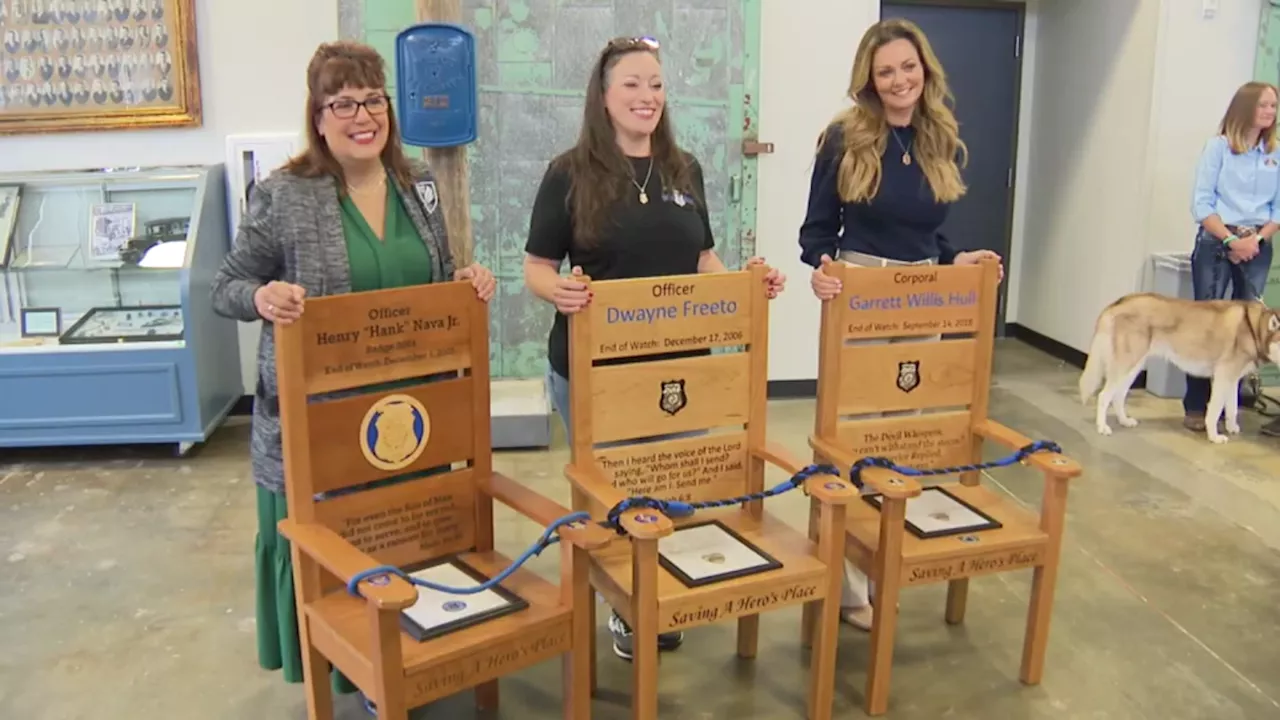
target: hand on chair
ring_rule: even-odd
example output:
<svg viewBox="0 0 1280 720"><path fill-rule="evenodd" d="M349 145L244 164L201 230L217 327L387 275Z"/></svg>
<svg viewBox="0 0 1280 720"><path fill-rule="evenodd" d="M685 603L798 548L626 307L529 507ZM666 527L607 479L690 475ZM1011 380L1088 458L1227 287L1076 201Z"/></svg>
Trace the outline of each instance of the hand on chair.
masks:
<svg viewBox="0 0 1280 720"><path fill-rule="evenodd" d="M470 280L479 298L486 303L493 295L496 288L496 280L492 272L482 265L474 263L466 267L455 270L454 280Z"/></svg>
<svg viewBox="0 0 1280 720"><path fill-rule="evenodd" d="M823 254L821 258L821 265L811 273L811 288L817 298L824 301L831 299L839 295L842 289L842 284L837 278L826 275L824 271L833 261L829 255Z"/></svg>
<svg viewBox="0 0 1280 720"><path fill-rule="evenodd" d="M766 281L768 288L768 297L774 300L785 288L786 276L776 267L770 269L766 276ZM754 265L763 265L766 261L761 257L751 257L747 263L748 268Z"/></svg>
<svg viewBox="0 0 1280 720"><path fill-rule="evenodd" d="M579 279L583 274L580 266L574 266L569 277L558 277L553 296L553 303L559 312L566 315L577 313L589 303L592 295L585 284Z"/></svg>
<svg viewBox="0 0 1280 720"><path fill-rule="evenodd" d="M1004 276L1004 269L1000 255L990 250L981 250L961 252L956 255L953 261L953 265L974 265L978 264L983 260L990 258L997 259L999 272L999 281L1002 281Z"/></svg>

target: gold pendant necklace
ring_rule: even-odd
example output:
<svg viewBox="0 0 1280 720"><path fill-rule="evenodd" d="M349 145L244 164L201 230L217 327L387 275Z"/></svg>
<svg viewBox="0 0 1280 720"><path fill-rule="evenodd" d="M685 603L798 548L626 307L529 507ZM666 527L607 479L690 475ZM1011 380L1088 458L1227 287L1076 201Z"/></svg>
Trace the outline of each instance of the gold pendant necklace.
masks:
<svg viewBox="0 0 1280 720"><path fill-rule="evenodd" d="M647 204L649 200L646 190L650 180L653 167L653 158L651 155L649 165L643 186L636 182L634 175L631 179L632 184L639 190L639 201L643 204Z"/></svg>
<svg viewBox="0 0 1280 720"><path fill-rule="evenodd" d="M891 126L890 128L895 140L903 152L901 160L904 165L911 165L912 161L909 148L902 143L897 133L896 129Z"/></svg>

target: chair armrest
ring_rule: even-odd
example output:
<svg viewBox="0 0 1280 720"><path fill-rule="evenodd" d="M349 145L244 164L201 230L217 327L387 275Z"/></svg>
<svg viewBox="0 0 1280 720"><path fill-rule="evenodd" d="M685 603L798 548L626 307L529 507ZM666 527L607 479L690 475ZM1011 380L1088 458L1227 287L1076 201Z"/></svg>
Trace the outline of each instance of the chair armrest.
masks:
<svg viewBox="0 0 1280 720"><path fill-rule="evenodd" d="M844 479L824 473L820 473L811 477L804 482L805 492L825 504L836 505L845 505L858 496L858 490ZM796 456L776 442L766 442L763 446L752 451L755 456L783 470L794 477L798 473L806 467Z"/></svg>
<svg viewBox="0 0 1280 720"><path fill-rule="evenodd" d="M916 480L883 468L869 467L861 470L861 478L867 487L887 498L906 500L920 495L923 490ZM840 470L842 474L847 474L849 470L860 458L854 458L852 453L839 448L832 443L814 436L810 436L809 443L812 449L819 455L827 459Z"/></svg>
<svg viewBox="0 0 1280 720"><path fill-rule="evenodd" d="M1077 462L1060 453L1040 452L1027 456L1026 463L1047 474L1065 479L1077 477L1082 474L1082 468ZM981 437L1012 450L1017 450L1033 442L1030 438L995 421L989 419L974 425L974 432Z"/></svg>
<svg viewBox="0 0 1280 720"><path fill-rule="evenodd" d="M766 442L760 447L753 449L753 453L756 457L781 469L789 474L794 475L804 468L806 464L802 462L788 450L776 442Z"/></svg>
<svg viewBox="0 0 1280 720"><path fill-rule="evenodd" d="M537 523L545 528L571 514L568 509L506 476L495 471L483 483L484 488L491 496ZM584 523L580 525L568 525L558 528L557 533L564 541L587 550L595 550L605 547L612 541L614 534L603 528L593 524Z"/></svg>
<svg viewBox="0 0 1280 720"><path fill-rule="evenodd" d="M570 464L565 466L565 476L581 491L607 507L612 507L626 500L627 496L609 483L605 471L594 464L588 467ZM646 508L624 511L619 518L620 525L630 535L639 539L656 539L673 533L674 527L670 519L657 510Z"/></svg>
<svg viewBox="0 0 1280 720"><path fill-rule="evenodd" d="M287 518L278 523L279 532L303 552L345 583L361 572L384 566L358 549L329 528L315 523L299 523ZM387 585L378 585L366 580L359 584L361 595L380 609L400 610L413 606L418 599L418 592L412 584L397 576L389 575Z"/></svg>

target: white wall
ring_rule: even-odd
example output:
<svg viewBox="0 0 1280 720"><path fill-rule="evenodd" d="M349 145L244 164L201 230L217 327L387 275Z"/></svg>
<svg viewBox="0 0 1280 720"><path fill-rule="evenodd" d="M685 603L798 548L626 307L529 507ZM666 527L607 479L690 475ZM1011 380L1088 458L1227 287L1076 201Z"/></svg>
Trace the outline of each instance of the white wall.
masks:
<svg viewBox="0 0 1280 720"><path fill-rule="evenodd" d="M1097 314L1108 303L1145 285L1151 251L1190 250L1193 227L1189 214L1190 185L1198 152L1218 121L1233 90L1251 77L1262 0L1221 3L1215 18L1203 18L1201 2L1171 0L1122 3L1111 0L1046 0L1037 9L1035 85L1030 161L1026 174L1025 230L1019 272L1017 323L1084 352Z"/></svg>
<svg viewBox="0 0 1280 720"><path fill-rule="evenodd" d="M818 134L847 102L845 95L857 44L864 29L879 20L880 0L805 0L805 12L797 12L793 2L761 2L760 97L759 140L774 143L774 153L759 156L757 219L757 253L788 276L787 291L772 302L769 368L769 380L814 379L817 372L817 346L820 304L809 289L810 268L799 260L798 232L805 214L809 181Z"/></svg>
<svg viewBox="0 0 1280 720"><path fill-rule="evenodd" d="M306 66L317 45L338 37L337 0L216 0L208 1L195 2L204 121L202 127L193 129L107 132L0 137L0 171L30 171L180 163L219 163L225 160L225 139L228 134L299 130L304 115ZM242 368L249 393L256 376L254 364L259 323L240 325Z"/></svg>

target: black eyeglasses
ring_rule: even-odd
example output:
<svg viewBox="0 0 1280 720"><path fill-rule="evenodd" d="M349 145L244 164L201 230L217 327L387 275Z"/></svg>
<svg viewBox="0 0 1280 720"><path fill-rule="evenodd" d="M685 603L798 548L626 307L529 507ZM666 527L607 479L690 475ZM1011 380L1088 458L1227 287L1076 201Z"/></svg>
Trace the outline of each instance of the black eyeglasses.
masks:
<svg viewBox="0 0 1280 720"><path fill-rule="evenodd" d="M334 116L341 119L350 119L355 117L363 106L370 115L383 115L389 110L389 100L386 96L376 95L361 101L345 98L321 106L330 109Z"/></svg>

